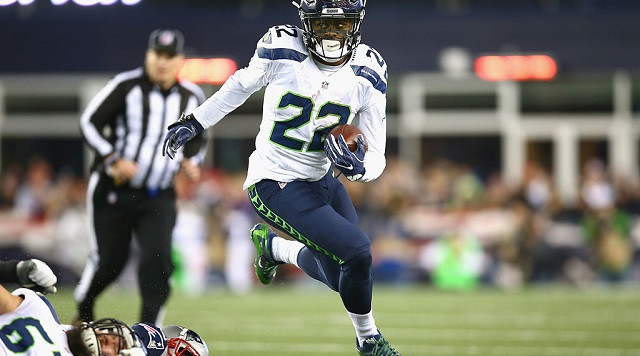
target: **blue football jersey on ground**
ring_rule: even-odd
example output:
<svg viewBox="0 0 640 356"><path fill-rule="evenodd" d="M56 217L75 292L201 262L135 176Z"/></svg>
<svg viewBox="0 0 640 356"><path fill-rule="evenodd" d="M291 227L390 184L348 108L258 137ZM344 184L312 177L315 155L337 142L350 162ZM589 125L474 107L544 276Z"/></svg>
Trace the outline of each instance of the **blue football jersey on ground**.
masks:
<svg viewBox="0 0 640 356"><path fill-rule="evenodd" d="M131 328L138 338L142 347L148 356L161 356L167 345L167 339L163 331L159 327L145 323L136 323Z"/></svg>

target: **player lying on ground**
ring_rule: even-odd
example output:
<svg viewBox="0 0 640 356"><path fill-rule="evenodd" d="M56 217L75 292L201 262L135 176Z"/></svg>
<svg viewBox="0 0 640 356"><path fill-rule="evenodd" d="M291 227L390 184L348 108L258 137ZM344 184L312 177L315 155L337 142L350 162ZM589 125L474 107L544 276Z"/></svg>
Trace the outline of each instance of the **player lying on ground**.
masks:
<svg viewBox="0 0 640 356"><path fill-rule="evenodd" d="M60 324L56 313L50 302L41 294L26 288L18 288L12 294L0 284L0 354L9 355L40 356L44 355L65 356L175 356L209 356L208 349L204 341L192 330L178 326L168 326L162 329L152 325L143 323L135 324L130 328L124 323L115 319L102 319L94 322L71 325ZM56 293L57 278L48 265L41 261L34 259L23 261L0 261L0 283L15 283L46 293Z"/></svg>
<svg viewBox="0 0 640 356"><path fill-rule="evenodd" d="M126 324L115 319L107 318L88 323L84 322L78 328L82 336L84 345L87 345L92 356L110 356L114 355L141 356L209 356L208 347L201 337L193 330L177 325L166 326L162 328L146 323L137 323L129 328Z"/></svg>

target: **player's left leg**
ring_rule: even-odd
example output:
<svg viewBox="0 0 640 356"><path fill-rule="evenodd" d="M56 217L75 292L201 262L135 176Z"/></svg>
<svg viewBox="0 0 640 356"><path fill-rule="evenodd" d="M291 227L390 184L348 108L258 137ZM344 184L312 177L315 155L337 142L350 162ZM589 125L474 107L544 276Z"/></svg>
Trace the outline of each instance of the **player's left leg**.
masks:
<svg viewBox="0 0 640 356"><path fill-rule="evenodd" d="M370 356L384 355L389 356L401 356L398 352L390 346L389 342L382 336L377 327L372 313L372 291L373 281L371 275L372 253L369 245L369 249L354 257L341 266L339 289L342 298L356 298L351 302L352 308L347 310L356 331L356 344L359 355ZM357 214L348 193L342 183L334 177L327 177L331 205L336 211L354 224L358 225Z"/></svg>
<svg viewBox="0 0 640 356"><path fill-rule="evenodd" d="M342 265L335 262L335 260L315 249L306 247L296 249L294 243L290 242L280 238L275 238L273 246L274 250L274 254L281 258L284 262L294 264L305 271L311 277L324 283L336 292L340 292L340 277L342 273ZM344 187L333 175L329 174L323 180L313 183L309 183L313 186L318 185L317 192L338 214L354 225L358 226L358 216L349 196ZM288 251L300 251L296 253L282 253L281 250ZM281 247L286 244L290 246L286 247Z"/></svg>
<svg viewBox="0 0 640 356"><path fill-rule="evenodd" d="M344 186L330 175L317 182L305 182L295 181L285 185L270 181L264 181L251 188L249 193L254 208L262 218L307 246L298 251L297 265L312 277L323 282L333 289L339 292L344 305L352 319L357 335L359 348L369 338L380 338L371 310L372 282L370 270L372 258L369 239L357 225L357 216ZM271 237L271 245L270 252L277 250L278 238ZM276 252L271 260L284 261ZM364 349L365 355L369 351Z"/></svg>
<svg viewBox="0 0 640 356"><path fill-rule="evenodd" d="M141 258L138 270L138 282L142 300L140 322L144 322L161 325L161 310L169 296L170 290L169 280L174 267L171 258L171 238L176 219L175 198L172 191L163 191L159 196L147 200L138 206L140 217L137 222L136 231L136 238L140 246Z"/></svg>
<svg viewBox="0 0 640 356"><path fill-rule="evenodd" d="M329 204L330 200L326 179L316 182L296 181L281 185L277 182L266 180L260 182L248 190L254 208L259 215L271 225L288 234L309 248L332 261L339 266L361 254L370 253L370 242L367 236L360 230L358 226L341 215ZM328 285L337 291L339 282L338 276L340 268L335 268L331 272L336 275Z"/></svg>

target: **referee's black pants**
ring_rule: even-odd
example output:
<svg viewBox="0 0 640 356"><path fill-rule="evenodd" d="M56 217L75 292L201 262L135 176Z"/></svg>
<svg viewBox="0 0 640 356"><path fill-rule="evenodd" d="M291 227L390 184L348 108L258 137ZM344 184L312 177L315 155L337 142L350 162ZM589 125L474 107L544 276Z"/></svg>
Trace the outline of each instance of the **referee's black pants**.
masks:
<svg viewBox="0 0 640 356"><path fill-rule="evenodd" d="M171 258L171 238L176 219L175 192L172 188L149 193L146 189L134 189L127 185L115 186L112 177L95 172L91 175L87 192L88 212L93 224L91 254L83 272L80 282L75 291L75 298L78 305L78 317L82 320L94 320L94 306L96 297L120 275L128 260L132 238L135 237L140 248L141 256L138 268L138 285L142 300L142 308L139 321L155 324L161 324L160 312L170 293L169 280L174 267Z"/></svg>

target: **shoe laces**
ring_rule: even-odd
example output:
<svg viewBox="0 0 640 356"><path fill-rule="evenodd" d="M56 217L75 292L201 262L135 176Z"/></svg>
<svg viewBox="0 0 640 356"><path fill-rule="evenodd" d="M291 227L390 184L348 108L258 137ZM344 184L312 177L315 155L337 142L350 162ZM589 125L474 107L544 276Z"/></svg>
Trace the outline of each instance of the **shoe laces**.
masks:
<svg viewBox="0 0 640 356"><path fill-rule="evenodd" d="M258 266L265 269L270 270L274 269L278 265L277 262L273 261L270 261L269 258L263 255L260 255L258 261Z"/></svg>
<svg viewBox="0 0 640 356"><path fill-rule="evenodd" d="M371 354L373 356L401 356L401 354L391 347L389 343L382 337L378 338L380 339L375 340ZM369 343L369 340L365 341L365 342Z"/></svg>

